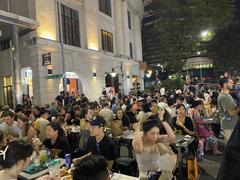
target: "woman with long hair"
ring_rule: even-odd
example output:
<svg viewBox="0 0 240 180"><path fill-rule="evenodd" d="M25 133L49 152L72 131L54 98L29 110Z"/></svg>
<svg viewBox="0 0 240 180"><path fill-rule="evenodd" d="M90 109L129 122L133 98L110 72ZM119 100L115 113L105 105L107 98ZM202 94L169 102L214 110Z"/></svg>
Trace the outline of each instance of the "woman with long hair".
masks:
<svg viewBox="0 0 240 180"><path fill-rule="evenodd" d="M209 126L209 122L204 120L201 111L202 113L203 107L203 103L201 100L197 100L192 103L192 116L194 123L195 129L196 127L196 133L199 138L204 138L206 142L206 150L212 150L214 155L220 155L223 153L218 150L218 146L216 137L215 137L213 132L209 129L208 124Z"/></svg>
<svg viewBox="0 0 240 180"><path fill-rule="evenodd" d="M58 157L63 158L65 157L65 155L71 152L70 149L70 147L67 139L65 136L64 130L62 129L60 125L54 122L52 122L47 125L47 137L44 141L43 144L45 147L46 148L50 150L50 152L55 153L54 155L58 155Z"/></svg>
<svg viewBox="0 0 240 180"><path fill-rule="evenodd" d="M5 150L0 152L0 166L4 169L0 171L0 179L3 180L17 180L19 175L23 170L27 168L31 161L31 156L33 152L33 150L32 146L28 143L24 141L12 141L5 149Z"/></svg>
<svg viewBox="0 0 240 180"><path fill-rule="evenodd" d="M125 114L121 108L118 108L116 111L116 120L121 121L122 125L122 130L125 131L123 130L127 130L131 129L132 124L131 126L129 118L125 115Z"/></svg>
<svg viewBox="0 0 240 180"><path fill-rule="evenodd" d="M19 114L17 117L17 125L20 129L21 130L19 135L19 139L26 141L28 141L31 145L33 142L33 138L37 137L37 134L34 128L31 126L30 121L27 116L23 114Z"/></svg>

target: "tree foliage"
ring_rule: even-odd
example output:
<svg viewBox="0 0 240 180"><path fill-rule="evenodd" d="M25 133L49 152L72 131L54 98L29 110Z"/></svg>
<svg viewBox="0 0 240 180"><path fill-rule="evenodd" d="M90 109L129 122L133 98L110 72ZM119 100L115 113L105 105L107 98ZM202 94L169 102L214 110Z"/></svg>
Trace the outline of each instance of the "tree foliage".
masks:
<svg viewBox="0 0 240 180"><path fill-rule="evenodd" d="M231 0L153 0L152 7L156 16L157 16L154 27L157 34L156 40L158 41L159 51L160 57L160 63L165 64L169 70L173 70L177 72L181 71L187 59L188 58L196 55L201 43L200 32L204 30L209 29L213 31L220 26L224 26L230 22L233 16L234 10L234 6Z"/></svg>
<svg viewBox="0 0 240 180"><path fill-rule="evenodd" d="M161 87L164 87L167 91L174 90L183 89L184 83L183 79L178 75L174 75L172 76L170 77L172 78L167 79L162 82Z"/></svg>
<svg viewBox="0 0 240 180"><path fill-rule="evenodd" d="M214 61L213 62L217 70L222 71L232 71L240 68L240 23L238 22L233 22L235 23L231 23L228 27L220 29L216 32L216 34L211 41L212 42L209 42L207 46L208 54Z"/></svg>

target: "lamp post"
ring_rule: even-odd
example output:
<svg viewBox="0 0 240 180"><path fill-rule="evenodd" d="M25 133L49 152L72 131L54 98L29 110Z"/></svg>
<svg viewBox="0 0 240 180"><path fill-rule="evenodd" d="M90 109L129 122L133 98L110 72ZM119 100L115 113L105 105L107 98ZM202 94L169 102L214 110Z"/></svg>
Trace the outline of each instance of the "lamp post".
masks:
<svg viewBox="0 0 240 180"><path fill-rule="evenodd" d="M62 66L63 80L63 87L65 94L67 90L67 84L66 80L67 82L66 75L65 60L64 53L64 49L63 34L62 20L61 11L61 0L58 1L58 6L59 22L58 20L59 24L60 35L61 51Z"/></svg>
<svg viewBox="0 0 240 180"><path fill-rule="evenodd" d="M112 72L110 73L113 78L116 77L117 73L113 70L116 68L119 68L121 73L121 92L123 97L124 95L124 89L123 85L124 79L123 81L124 76L123 71L123 66L122 61L120 65L121 66L117 66L113 68L112 67Z"/></svg>

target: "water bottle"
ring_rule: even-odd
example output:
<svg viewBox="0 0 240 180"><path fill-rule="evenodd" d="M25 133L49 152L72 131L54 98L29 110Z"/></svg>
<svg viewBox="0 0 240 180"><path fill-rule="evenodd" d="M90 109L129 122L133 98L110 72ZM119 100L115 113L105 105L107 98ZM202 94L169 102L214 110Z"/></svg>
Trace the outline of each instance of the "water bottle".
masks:
<svg viewBox="0 0 240 180"><path fill-rule="evenodd" d="M72 168L71 167L71 155L70 154L66 154L65 157L65 163L68 169Z"/></svg>
<svg viewBox="0 0 240 180"><path fill-rule="evenodd" d="M46 164L49 165L51 161L50 154L50 152L48 148L46 148Z"/></svg>

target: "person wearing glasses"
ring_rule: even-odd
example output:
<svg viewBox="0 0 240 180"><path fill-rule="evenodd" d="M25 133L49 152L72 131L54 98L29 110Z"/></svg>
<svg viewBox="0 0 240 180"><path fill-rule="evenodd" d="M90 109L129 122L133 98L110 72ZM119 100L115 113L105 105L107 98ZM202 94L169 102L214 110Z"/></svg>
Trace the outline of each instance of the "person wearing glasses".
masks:
<svg viewBox="0 0 240 180"><path fill-rule="evenodd" d="M28 143L24 141L12 141L5 149L4 151L0 151L0 165L2 169L0 172L0 179L3 180L17 180L17 179L19 175L23 170L27 168L31 160L30 156L31 158L33 151L33 150L32 146Z"/></svg>
<svg viewBox="0 0 240 180"><path fill-rule="evenodd" d="M107 160L108 164L108 168L111 170L113 163L113 162L116 157L116 147L114 141L108 136L104 133L104 128L106 124L106 122L104 118L100 116L97 116L93 118L93 120L89 123L91 124L90 129L90 136L92 136L88 138L87 145L87 151L92 153L93 155L98 154L103 156Z"/></svg>

